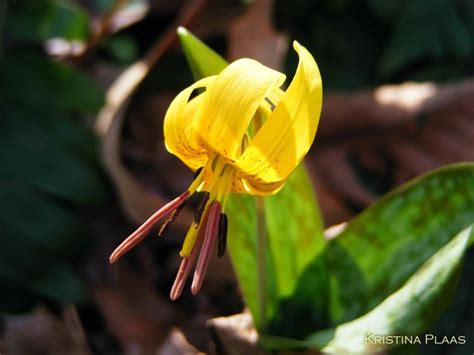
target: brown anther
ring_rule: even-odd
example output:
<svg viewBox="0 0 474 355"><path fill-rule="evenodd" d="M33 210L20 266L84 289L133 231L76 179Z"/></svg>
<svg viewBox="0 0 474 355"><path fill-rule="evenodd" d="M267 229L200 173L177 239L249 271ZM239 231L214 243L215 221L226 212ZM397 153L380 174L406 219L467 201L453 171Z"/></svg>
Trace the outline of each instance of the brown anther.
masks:
<svg viewBox="0 0 474 355"><path fill-rule="evenodd" d="M160 228L158 235L159 236L163 235L168 229L169 227L174 221L178 216L186 204L187 200L185 200L181 205L170 213L165 221Z"/></svg>
<svg viewBox="0 0 474 355"><path fill-rule="evenodd" d="M227 239L228 223L228 219L226 214L221 212L220 216L218 230L218 257L222 257L224 255L226 248Z"/></svg>
<svg viewBox="0 0 474 355"><path fill-rule="evenodd" d="M194 212L194 224L199 225L200 222L202 218L202 216L204 212L208 201L210 197L210 193L206 191L201 193L203 194L203 196L198 206Z"/></svg>
<svg viewBox="0 0 474 355"><path fill-rule="evenodd" d="M200 174L203 168L204 167L201 167L199 168L195 171L193 180L195 180Z"/></svg>
<svg viewBox="0 0 474 355"><path fill-rule="evenodd" d="M147 235L150 231L154 224L156 223L169 213L178 208L187 200L190 194L189 191L186 191L170 202L165 205L157 211L151 216L136 230L119 245L113 252L109 258L110 263L114 263L122 256L142 241Z"/></svg>

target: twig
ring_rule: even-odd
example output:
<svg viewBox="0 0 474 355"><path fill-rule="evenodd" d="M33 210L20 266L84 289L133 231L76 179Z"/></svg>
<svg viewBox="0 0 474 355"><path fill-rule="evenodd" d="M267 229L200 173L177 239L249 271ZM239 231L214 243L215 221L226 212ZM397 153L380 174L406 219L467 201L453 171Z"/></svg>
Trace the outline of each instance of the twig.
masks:
<svg viewBox="0 0 474 355"><path fill-rule="evenodd" d="M194 1L190 0L185 3L176 20L154 44L142 60L138 61L125 70L110 87L107 93L106 104L99 114L96 124L96 131L102 138L102 153L105 166L119 193L123 209L129 217L138 222L146 218L165 202L160 196L154 195L145 189L121 161L120 157L121 131L129 103L133 94L151 68L157 61L172 45L176 39L176 27L181 26L186 26L195 18L206 2L205 0Z"/></svg>
<svg viewBox="0 0 474 355"><path fill-rule="evenodd" d="M125 4L127 0L115 0L109 10L105 12L105 14L98 19L97 26L93 30L85 45L84 49L80 53L80 54L72 59L77 62L82 61L106 36L110 34L110 26L115 15L118 10Z"/></svg>
<svg viewBox="0 0 474 355"><path fill-rule="evenodd" d="M177 40L176 32L176 28L180 26L186 27L202 10L207 0L188 0L183 7L179 14L177 19L171 24L165 32L146 54L144 60L148 65L153 66L156 62L172 45Z"/></svg>

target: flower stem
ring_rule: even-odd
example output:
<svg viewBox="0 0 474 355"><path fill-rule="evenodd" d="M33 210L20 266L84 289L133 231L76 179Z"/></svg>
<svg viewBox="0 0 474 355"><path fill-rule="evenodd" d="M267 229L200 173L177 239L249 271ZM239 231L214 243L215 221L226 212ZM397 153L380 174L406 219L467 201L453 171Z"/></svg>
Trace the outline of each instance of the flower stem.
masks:
<svg viewBox="0 0 474 355"><path fill-rule="evenodd" d="M267 240L265 220L264 202L264 198L260 196L256 196L257 218L257 288L258 310L261 331L266 328L267 308L266 299L267 301L267 294L266 255L266 248Z"/></svg>
<svg viewBox="0 0 474 355"><path fill-rule="evenodd" d="M260 323L260 330L265 330L267 318L267 280L266 259L267 239L265 215L264 197L260 196L256 196L257 222L257 289L258 311ZM253 122L253 134L256 134L263 124L264 117L262 113L258 112L254 117Z"/></svg>

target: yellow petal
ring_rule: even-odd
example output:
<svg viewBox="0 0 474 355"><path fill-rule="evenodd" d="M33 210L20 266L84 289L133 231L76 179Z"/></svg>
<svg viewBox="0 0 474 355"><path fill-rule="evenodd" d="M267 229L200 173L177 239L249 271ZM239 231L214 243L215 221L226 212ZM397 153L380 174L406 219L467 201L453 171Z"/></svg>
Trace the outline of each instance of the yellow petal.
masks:
<svg viewBox="0 0 474 355"><path fill-rule="evenodd" d="M231 161L235 161L240 156L242 141L248 126L257 109L269 91L283 83L285 78L283 74L266 67L254 60L248 59L241 59L234 62L224 69L207 89L199 108L196 129L201 138L202 142L209 150L217 153Z"/></svg>
<svg viewBox="0 0 474 355"><path fill-rule="evenodd" d="M267 119L248 146L240 158L235 164L243 175L247 175L247 179L264 194L268 191L265 187L267 184L270 191L275 184L282 183L300 162L308 151L314 139L319 120L322 103L322 85L319 70L315 61L309 52L295 41L293 45L299 56L299 64L294 78L288 89L272 113Z"/></svg>
<svg viewBox="0 0 474 355"><path fill-rule="evenodd" d="M203 93L188 102L193 90L200 88L205 88L215 80L215 76L211 76L203 79L185 89L173 100L168 109L164 121L164 137L166 149L184 162L189 167L194 170L204 165L208 158L206 150L197 141L193 123L196 117L196 111L203 99Z"/></svg>
<svg viewBox="0 0 474 355"><path fill-rule="evenodd" d="M285 184L286 180L281 181L273 183L266 183L259 180L255 179L248 178L240 174L236 171L232 180L229 187L229 191L233 193L245 193L253 195L270 195L278 192Z"/></svg>
<svg viewBox="0 0 474 355"><path fill-rule="evenodd" d="M286 180L283 180L272 183L268 183L255 179L246 178L242 180L243 185L247 193L254 195L271 195L277 193L285 184Z"/></svg>

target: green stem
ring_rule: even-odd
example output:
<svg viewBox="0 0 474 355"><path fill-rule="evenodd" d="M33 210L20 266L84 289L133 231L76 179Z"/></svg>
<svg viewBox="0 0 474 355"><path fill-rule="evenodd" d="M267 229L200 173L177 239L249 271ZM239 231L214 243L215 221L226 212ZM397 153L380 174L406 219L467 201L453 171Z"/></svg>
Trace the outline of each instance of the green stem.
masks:
<svg viewBox="0 0 474 355"><path fill-rule="evenodd" d="M267 240L265 220L264 198L260 196L256 196L257 218L257 288L258 310L260 321L260 329L263 330L266 328L267 310L266 299L267 301L267 288L266 265L266 258Z"/></svg>
<svg viewBox="0 0 474 355"><path fill-rule="evenodd" d="M260 322L260 330L265 330L267 317L267 279L266 260L267 238L264 197L260 196L256 196L257 220L257 289L258 311ZM262 113L257 112L253 120L253 135L256 134L263 124L264 118Z"/></svg>

